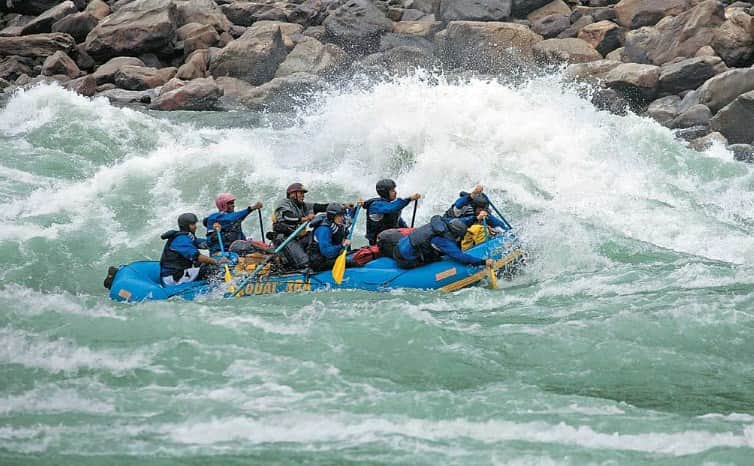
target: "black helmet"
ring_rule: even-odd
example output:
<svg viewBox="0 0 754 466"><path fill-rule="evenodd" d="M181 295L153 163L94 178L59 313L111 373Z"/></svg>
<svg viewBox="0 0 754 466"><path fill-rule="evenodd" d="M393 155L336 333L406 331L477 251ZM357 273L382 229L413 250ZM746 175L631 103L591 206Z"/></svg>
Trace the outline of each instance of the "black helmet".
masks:
<svg viewBox="0 0 754 466"><path fill-rule="evenodd" d="M179 216L177 220L178 226L181 231L189 231L189 225L198 223L198 219L196 215L192 213L184 213Z"/></svg>
<svg viewBox="0 0 754 466"><path fill-rule="evenodd" d="M448 229L451 234L456 238L460 239L465 235L468 228L467 225L460 220L455 219L448 222Z"/></svg>
<svg viewBox="0 0 754 466"><path fill-rule="evenodd" d="M382 179L376 183L376 191L379 196L383 198L388 199L390 195L390 190L395 189L397 184L391 179Z"/></svg>
<svg viewBox="0 0 754 466"><path fill-rule="evenodd" d="M471 201L472 206L476 209L487 209L489 206L489 202L486 197L482 195L475 196L477 197L472 198L472 203Z"/></svg>
<svg viewBox="0 0 754 466"><path fill-rule="evenodd" d="M345 208L341 204L332 202L327 205L326 213L328 220L332 221L337 215L345 215Z"/></svg>

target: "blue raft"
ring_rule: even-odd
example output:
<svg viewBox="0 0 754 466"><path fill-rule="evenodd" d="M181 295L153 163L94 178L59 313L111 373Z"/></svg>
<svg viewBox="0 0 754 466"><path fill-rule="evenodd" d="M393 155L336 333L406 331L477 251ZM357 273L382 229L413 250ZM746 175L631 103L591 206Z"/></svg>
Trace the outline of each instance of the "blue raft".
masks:
<svg viewBox="0 0 754 466"><path fill-rule="evenodd" d="M237 296L246 296L329 289L358 289L370 291L384 291L401 288L454 291L483 282L490 274L485 267L461 264L448 258L413 269L399 269L393 259L384 257L371 261L362 267L346 268L343 282L337 286L330 271L306 275L299 273L259 276L238 292ZM210 283L201 281L172 286L161 286L159 276L159 261L140 261L123 266L115 276L110 289L110 297L117 301L162 300L177 297L189 300L216 291L222 294L226 287L225 283ZM477 257L494 259L497 274L502 275L513 272L523 261L523 254L516 236L508 231L464 252ZM240 274L236 276L238 282L243 280L244 275Z"/></svg>

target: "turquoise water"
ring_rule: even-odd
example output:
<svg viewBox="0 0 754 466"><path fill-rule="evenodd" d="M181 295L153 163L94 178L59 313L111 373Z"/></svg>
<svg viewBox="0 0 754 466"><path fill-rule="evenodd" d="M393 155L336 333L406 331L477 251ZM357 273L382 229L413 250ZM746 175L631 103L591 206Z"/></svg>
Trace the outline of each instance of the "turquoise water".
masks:
<svg viewBox="0 0 754 466"><path fill-rule="evenodd" d="M13 96L0 111L0 464L395 464L418 465L456 464L571 465L602 464L753 464L754 445L754 170L717 146L702 154L687 150L651 120L599 113L555 78L537 79L517 88L481 81L430 84L415 76L367 88L325 93L299 113L282 116L243 113L161 114L121 109L47 85ZM160 236L181 212L210 213L215 192L233 191L242 205L262 200L267 224L272 205L289 182L304 181L312 201L372 196L373 181L388 174L398 181L400 193L424 193L418 220L445 209L458 192L481 181L525 241L531 257L526 272L495 290L476 288L454 293L403 291L381 294L341 291L270 296L240 300L119 304L108 301L102 282L107 266L160 256ZM250 216L244 229L258 238L258 220Z"/></svg>

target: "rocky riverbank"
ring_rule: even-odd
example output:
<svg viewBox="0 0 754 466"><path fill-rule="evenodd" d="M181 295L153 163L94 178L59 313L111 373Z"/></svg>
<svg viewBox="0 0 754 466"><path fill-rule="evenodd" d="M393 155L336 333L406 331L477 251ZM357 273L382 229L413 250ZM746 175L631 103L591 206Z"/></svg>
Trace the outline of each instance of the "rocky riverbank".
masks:
<svg viewBox="0 0 754 466"><path fill-rule="evenodd" d="M309 93L339 77L358 73L406 73L418 67L510 77L568 64L565 73L570 80L594 82L596 90L591 96L594 104L618 113L629 109L648 115L669 128L696 149L703 150L716 141L728 146L739 160L753 161L754 129L754 33L751 3L686 0L325 0L88 0L0 0L0 87L7 90L51 80L85 96L102 95L119 104L143 104L159 110L205 110L241 107L272 111L285 110Z"/></svg>

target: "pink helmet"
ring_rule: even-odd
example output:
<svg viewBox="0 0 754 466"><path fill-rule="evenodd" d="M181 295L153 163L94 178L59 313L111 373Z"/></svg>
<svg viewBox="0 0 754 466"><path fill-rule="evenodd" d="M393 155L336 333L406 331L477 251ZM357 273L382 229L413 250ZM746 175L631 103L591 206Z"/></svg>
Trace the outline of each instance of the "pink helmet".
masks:
<svg viewBox="0 0 754 466"><path fill-rule="evenodd" d="M221 193L217 195L215 200L215 204L220 211L226 211L228 203L236 199L232 194L228 193Z"/></svg>

